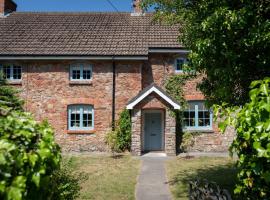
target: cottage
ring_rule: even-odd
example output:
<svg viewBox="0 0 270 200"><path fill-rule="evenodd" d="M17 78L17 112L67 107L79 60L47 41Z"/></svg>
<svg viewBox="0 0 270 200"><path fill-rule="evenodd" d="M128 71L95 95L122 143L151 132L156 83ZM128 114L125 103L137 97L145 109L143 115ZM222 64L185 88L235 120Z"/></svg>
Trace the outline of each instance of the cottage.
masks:
<svg viewBox="0 0 270 200"><path fill-rule="evenodd" d="M177 73L181 74L183 65L187 60L188 51L178 41L178 27L159 24L153 22L151 13L143 13L139 6L139 0L134 0L134 13L54 13L42 12L38 13L24 12L16 12L16 4L11 0L0 0L0 67L9 83L21 91L21 96L25 101L25 109L33 114L37 120L47 119L54 128L56 139L64 151L106 151L107 147L104 141L105 136L111 129L112 123L117 119L120 112L126 108L130 110L132 118L132 154L139 155L146 151L164 151L169 155L175 155L177 148L176 126L177 120L168 113L167 108L180 109L180 104L164 91L164 82L168 76ZM201 92L196 89L196 84L202 79L199 77L187 82L183 87L189 107L184 116L184 130L200 132L195 138L194 144L191 150L196 151L226 151L233 137L231 131L221 136L213 119L211 111L204 106L204 97Z"/></svg>

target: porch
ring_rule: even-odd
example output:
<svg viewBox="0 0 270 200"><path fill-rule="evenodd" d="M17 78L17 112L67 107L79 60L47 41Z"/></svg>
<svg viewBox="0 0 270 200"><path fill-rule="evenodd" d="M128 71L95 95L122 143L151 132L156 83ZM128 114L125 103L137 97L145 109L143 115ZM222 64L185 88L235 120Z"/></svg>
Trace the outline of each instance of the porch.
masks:
<svg viewBox="0 0 270 200"><path fill-rule="evenodd" d="M176 155L176 122L175 118L170 111L171 110L176 109L174 110L180 109L180 105L171 97L164 91L160 88L154 84L152 84L141 92L129 102L127 108L131 110L132 122L132 138L131 149L132 155L139 156L146 152L165 152L168 156L172 156Z"/></svg>

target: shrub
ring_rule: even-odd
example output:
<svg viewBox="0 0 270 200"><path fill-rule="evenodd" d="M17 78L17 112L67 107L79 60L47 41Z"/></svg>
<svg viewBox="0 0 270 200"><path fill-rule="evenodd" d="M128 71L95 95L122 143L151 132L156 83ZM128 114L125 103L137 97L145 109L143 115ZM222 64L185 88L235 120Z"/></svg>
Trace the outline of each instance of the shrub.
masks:
<svg viewBox="0 0 270 200"><path fill-rule="evenodd" d="M270 117L270 78L265 78L264 80L252 82L249 94L251 100L241 108L237 107L230 107L226 108L226 105L216 107L216 111L221 111L220 117L224 119L219 125L219 126L223 132L229 124L235 127L237 134L235 139L231 147L231 152L236 152L239 158L238 163L240 170L238 174L238 183L235 190L236 194L240 195L246 199L254 200L259 199L269 199L270 195Z"/></svg>
<svg viewBox="0 0 270 200"><path fill-rule="evenodd" d="M52 129L47 122L37 123L30 114L23 112L23 101L17 96L18 92L17 90L7 85L0 73L0 199L7 200L36 199L49 199L47 195L51 192L52 188L49 187L54 171L59 168L60 159L61 159L59 146L55 143Z"/></svg>
<svg viewBox="0 0 270 200"><path fill-rule="evenodd" d="M48 197L49 195L51 200L72 200L76 199L79 195L79 192L81 188L80 183L88 177L85 174L81 173L77 174L79 173L74 172L70 166L72 165L72 160L67 160L69 161L63 160L65 161L62 161L60 169L57 170L53 173L49 188L50 187L52 189L48 195Z"/></svg>
<svg viewBox="0 0 270 200"><path fill-rule="evenodd" d="M189 148L193 147L195 143L195 141L194 134L189 132L184 132L184 134L182 136L182 141L180 147L181 151L186 152L190 149Z"/></svg>
<svg viewBox="0 0 270 200"><path fill-rule="evenodd" d="M60 148L54 141L52 128L48 124L47 122L39 123L33 120L30 114L25 113L18 111L14 111L6 116L0 116L0 185L0 199L10 199L14 200L25 199L40 199L41 194L40 193L41 188L46 188L49 190L48 186L51 177L54 170L59 168L60 156Z"/></svg>
<svg viewBox="0 0 270 200"><path fill-rule="evenodd" d="M110 147L113 152L122 152L126 150L130 150L131 142L131 119L129 111L125 109L120 114L119 119L116 123L115 130L108 133L106 137L106 142Z"/></svg>

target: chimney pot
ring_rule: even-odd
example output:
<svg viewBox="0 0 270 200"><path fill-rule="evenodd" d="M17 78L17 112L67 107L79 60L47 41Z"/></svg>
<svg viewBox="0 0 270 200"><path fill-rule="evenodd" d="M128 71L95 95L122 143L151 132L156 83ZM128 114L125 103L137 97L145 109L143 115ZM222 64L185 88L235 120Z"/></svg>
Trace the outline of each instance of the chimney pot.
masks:
<svg viewBox="0 0 270 200"><path fill-rule="evenodd" d="M4 16L14 11L16 11L17 8L17 4L12 1L14 0L0 0L0 16Z"/></svg>
<svg viewBox="0 0 270 200"><path fill-rule="evenodd" d="M140 3L141 5L141 0L133 0L133 14L138 15L142 15L143 13L143 8L142 10Z"/></svg>

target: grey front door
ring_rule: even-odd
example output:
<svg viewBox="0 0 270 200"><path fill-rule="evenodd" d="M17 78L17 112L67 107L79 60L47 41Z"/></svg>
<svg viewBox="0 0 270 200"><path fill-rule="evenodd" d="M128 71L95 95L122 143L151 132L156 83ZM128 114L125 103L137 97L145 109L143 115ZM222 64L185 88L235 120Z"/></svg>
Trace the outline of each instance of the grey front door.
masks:
<svg viewBox="0 0 270 200"><path fill-rule="evenodd" d="M147 151L155 151L162 150L162 116L161 112L154 112L152 113L145 113L144 118L144 150Z"/></svg>

